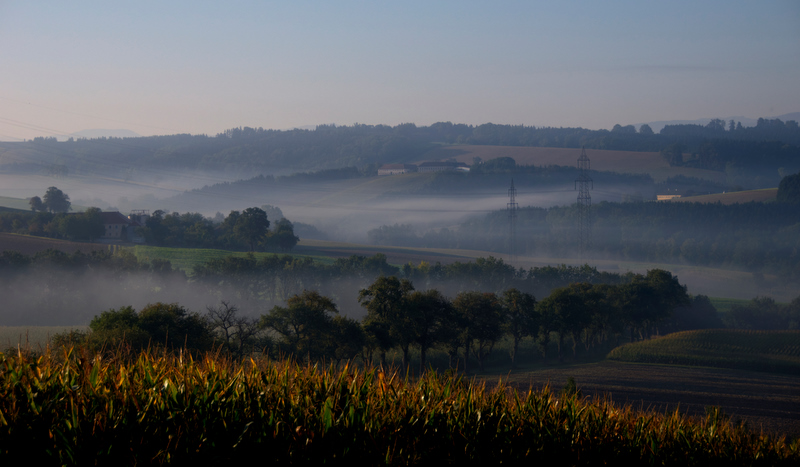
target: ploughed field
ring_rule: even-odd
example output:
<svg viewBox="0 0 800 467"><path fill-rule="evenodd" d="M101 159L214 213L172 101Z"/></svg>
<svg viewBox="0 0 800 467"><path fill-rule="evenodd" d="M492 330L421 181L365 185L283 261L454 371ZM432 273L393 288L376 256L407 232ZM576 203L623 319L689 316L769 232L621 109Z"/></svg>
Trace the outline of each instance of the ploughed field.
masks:
<svg viewBox="0 0 800 467"><path fill-rule="evenodd" d="M678 410L691 416L703 416L707 407L718 406L735 421L740 420L746 421L748 427L753 431L785 435L800 439L800 374L775 374L731 369L603 361L599 363L545 369L502 376L511 387L522 389L530 387L539 388L549 384L552 389L562 388L571 376L583 394L596 400L608 396L616 404L628 404L637 409L647 409L662 413ZM494 381L486 376L487 382Z"/></svg>
<svg viewBox="0 0 800 467"><path fill-rule="evenodd" d="M64 240L7 233L0 232L0 251L16 251L28 256L50 249L59 250L71 254L77 251L88 253L95 250L106 251L111 247L107 244L75 242Z"/></svg>

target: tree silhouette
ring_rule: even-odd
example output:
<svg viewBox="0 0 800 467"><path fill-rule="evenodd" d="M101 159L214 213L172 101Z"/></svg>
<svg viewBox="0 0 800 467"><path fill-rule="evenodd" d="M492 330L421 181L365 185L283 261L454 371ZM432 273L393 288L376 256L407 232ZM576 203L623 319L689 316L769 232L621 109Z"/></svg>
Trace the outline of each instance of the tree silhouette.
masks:
<svg viewBox="0 0 800 467"><path fill-rule="evenodd" d="M268 234L269 223L266 212L261 209L256 207L245 209L237 219L233 229L236 236L249 246L250 251L254 251L256 245L264 240Z"/></svg>
<svg viewBox="0 0 800 467"><path fill-rule="evenodd" d="M49 187L43 198L43 206L51 212L68 212L71 208L71 203L68 196L59 189L55 187Z"/></svg>
<svg viewBox="0 0 800 467"><path fill-rule="evenodd" d="M43 212L47 209L43 203L41 198L37 196L33 196L35 197L30 198L29 203L32 211L35 212L40 211L38 212Z"/></svg>

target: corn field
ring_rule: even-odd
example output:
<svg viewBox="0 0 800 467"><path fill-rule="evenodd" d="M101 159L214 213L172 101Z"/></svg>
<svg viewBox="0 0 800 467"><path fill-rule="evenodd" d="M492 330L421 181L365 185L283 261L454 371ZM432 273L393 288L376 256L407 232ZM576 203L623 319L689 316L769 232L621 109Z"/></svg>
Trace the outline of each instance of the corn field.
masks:
<svg viewBox="0 0 800 467"><path fill-rule="evenodd" d="M456 374L428 372L415 380L402 372L343 365L339 367L299 364L290 360L271 360L265 357L235 360L213 353L195 355L150 350L132 356L119 351L99 355L78 347L32 355L21 352L0 354L0 459L38 465L218 464L235 460L292 463L353 463L397 465L468 462L511 463L538 461L563 465L630 464L671 465L797 465L800 460L799 443L749 432L745 426L734 424L718 410L710 410L704 419L693 420L677 412L664 413L640 412L602 400L591 402L574 392L558 395L550 390L518 392L499 383L492 387L464 380Z"/></svg>

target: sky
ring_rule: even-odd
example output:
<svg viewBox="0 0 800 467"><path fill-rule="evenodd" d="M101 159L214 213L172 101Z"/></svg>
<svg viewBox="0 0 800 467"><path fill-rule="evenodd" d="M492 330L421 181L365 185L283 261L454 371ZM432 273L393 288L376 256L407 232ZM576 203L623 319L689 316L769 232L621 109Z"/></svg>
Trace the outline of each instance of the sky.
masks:
<svg viewBox="0 0 800 467"><path fill-rule="evenodd" d="M142 135L186 133L213 135L237 126L285 129L323 124L429 124L439 121L471 124L491 123L598 129L654 121L738 116L769 117L800 111L800 3L796 0L612 1L351 1L347 0L245 1L14 1L0 0L0 140L10 141L67 134L88 129L127 129Z"/></svg>

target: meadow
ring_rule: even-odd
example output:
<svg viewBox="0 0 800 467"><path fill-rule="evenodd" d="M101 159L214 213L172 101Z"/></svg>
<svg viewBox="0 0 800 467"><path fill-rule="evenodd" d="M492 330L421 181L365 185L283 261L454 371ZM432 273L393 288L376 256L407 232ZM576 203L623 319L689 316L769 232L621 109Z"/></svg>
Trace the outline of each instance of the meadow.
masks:
<svg viewBox="0 0 800 467"><path fill-rule="evenodd" d="M800 374L800 330L782 331L763 331L732 329L712 329L704 330L685 331L634 343L630 343L613 349L608 355L609 359L619 361L733 368L793 374Z"/></svg>
<svg viewBox="0 0 800 467"><path fill-rule="evenodd" d="M30 206L28 199L0 196L0 207L8 208L10 210L15 210L30 211Z"/></svg>
<svg viewBox="0 0 800 467"><path fill-rule="evenodd" d="M664 414L617 406L606 399L588 400L573 390L517 390L501 382L491 387L450 373L428 372L416 379L401 372L344 365L338 367L263 358L234 361L218 354L194 355L153 350L132 356L121 348L106 355L94 354L82 348L66 348L36 356L20 352L0 355L0 455L8 462L40 462L66 465L107 464L218 463L254 459L301 464L324 462L330 464L353 463L397 465L468 462L557 462L561 465L633 464L668 465L794 465L800 460L799 441L752 432L714 407L702 418L689 417L676 410Z"/></svg>
<svg viewBox="0 0 800 467"><path fill-rule="evenodd" d="M725 313L729 311L733 306L743 306L750 302L749 300L718 297L708 297L713 306L717 309L718 313Z"/></svg>

